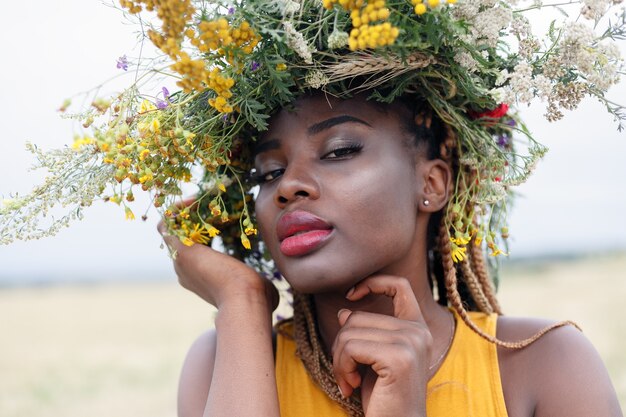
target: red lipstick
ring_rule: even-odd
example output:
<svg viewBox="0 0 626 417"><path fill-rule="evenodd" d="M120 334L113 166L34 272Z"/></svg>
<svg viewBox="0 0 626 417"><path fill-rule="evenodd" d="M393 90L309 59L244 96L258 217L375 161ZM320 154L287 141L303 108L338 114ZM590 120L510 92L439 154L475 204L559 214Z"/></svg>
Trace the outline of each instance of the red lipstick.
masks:
<svg viewBox="0 0 626 417"><path fill-rule="evenodd" d="M303 256L319 248L327 239L332 232L332 226L322 219L308 212L300 210L286 213L279 219L276 229L277 235L280 242L280 250L284 255L292 257Z"/></svg>

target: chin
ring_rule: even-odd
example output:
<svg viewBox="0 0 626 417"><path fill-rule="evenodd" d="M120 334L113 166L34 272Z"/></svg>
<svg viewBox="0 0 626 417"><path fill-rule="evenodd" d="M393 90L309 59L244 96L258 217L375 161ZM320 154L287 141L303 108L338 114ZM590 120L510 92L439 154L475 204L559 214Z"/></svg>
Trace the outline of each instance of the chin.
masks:
<svg viewBox="0 0 626 417"><path fill-rule="evenodd" d="M290 259L285 262L278 261L277 264L281 272L294 291L304 294L316 294L332 292L344 293L363 279L381 270L383 266L369 260L360 260L352 258L333 259L326 256L317 258L311 257Z"/></svg>

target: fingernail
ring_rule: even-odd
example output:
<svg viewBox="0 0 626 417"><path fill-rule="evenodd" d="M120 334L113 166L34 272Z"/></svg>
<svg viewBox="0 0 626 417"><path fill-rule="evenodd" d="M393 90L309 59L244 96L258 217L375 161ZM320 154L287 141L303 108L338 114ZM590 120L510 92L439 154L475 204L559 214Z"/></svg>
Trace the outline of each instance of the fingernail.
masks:
<svg viewBox="0 0 626 417"><path fill-rule="evenodd" d="M340 393L341 397L345 399L346 398L340 386L338 384L337 387Z"/></svg>
<svg viewBox="0 0 626 417"><path fill-rule="evenodd" d="M347 309L343 308L339 310L337 314L338 319L342 313L342 312L346 311L350 311Z"/></svg>
<svg viewBox="0 0 626 417"><path fill-rule="evenodd" d="M350 298L353 294L355 291L355 287L353 287L349 289L346 294L346 298Z"/></svg>

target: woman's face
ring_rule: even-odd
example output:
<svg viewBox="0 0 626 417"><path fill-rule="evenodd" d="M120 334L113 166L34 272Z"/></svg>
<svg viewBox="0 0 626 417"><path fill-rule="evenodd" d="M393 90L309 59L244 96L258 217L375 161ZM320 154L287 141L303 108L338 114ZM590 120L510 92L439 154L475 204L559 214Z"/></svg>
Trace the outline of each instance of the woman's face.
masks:
<svg viewBox="0 0 626 417"><path fill-rule="evenodd" d="M260 231L278 268L297 292L306 293L346 290L367 276L379 272L406 276L409 270L425 257L423 242L426 230L418 230L417 216L420 184L417 151L406 145L409 140L394 106L385 112L363 99L332 100L319 95L298 100L293 109L280 111L271 121L269 130L260 139L255 160L256 171L262 182L256 203L256 213Z"/></svg>

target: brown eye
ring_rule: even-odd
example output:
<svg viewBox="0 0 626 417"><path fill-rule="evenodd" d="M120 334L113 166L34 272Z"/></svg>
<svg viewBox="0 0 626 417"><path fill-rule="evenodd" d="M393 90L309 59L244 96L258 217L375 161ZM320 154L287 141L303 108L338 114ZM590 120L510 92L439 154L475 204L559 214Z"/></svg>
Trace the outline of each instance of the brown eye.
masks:
<svg viewBox="0 0 626 417"><path fill-rule="evenodd" d="M340 159L359 152L362 148L362 145L358 144L354 144L352 145L339 147L331 151L324 155L322 159Z"/></svg>
<svg viewBox="0 0 626 417"><path fill-rule="evenodd" d="M285 169L280 168L282 169L277 169L269 171L265 173L261 173L255 174L252 177L254 181L258 184L262 184L273 181L274 180L279 177L284 173Z"/></svg>

